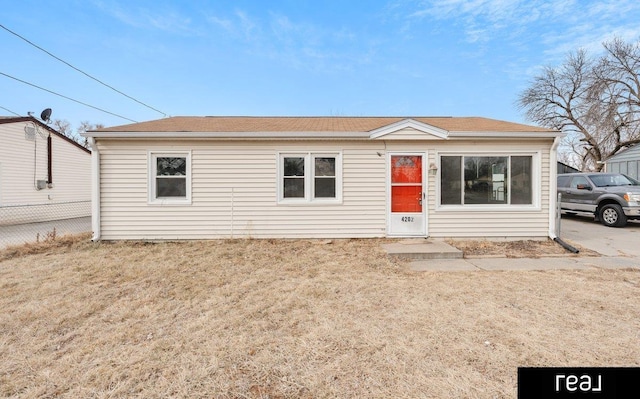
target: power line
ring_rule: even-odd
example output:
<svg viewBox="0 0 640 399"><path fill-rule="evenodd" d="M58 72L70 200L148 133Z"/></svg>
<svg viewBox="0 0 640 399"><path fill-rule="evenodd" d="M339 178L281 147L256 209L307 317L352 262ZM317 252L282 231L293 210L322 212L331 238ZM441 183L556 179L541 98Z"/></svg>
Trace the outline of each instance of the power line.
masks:
<svg viewBox="0 0 640 399"><path fill-rule="evenodd" d="M130 99L144 106L161 114L166 117L167 114L157 109L134 98L111 86L83 71L51 53L43 48L30 41L24 37L15 32L0 24L1 28L14 35L47 54L52 57L93 80Z"/></svg>
<svg viewBox="0 0 640 399"><path fill-rule="evenodd" d="M17 78L4 73L0 71L0 74L9 78L30 86L34 87L47 92L63 98L77 103L94 109L117 117L136 123L138 122L131 119L123 116L103 109L83 102L55 92L26 81Z"/></svg>
<svg viewBox="0 0 640 399"><path fill-rule="evenodd" d="M21 115L9 109L2 106L0 106L0 108L4 110L17 116L21 116Z"/></svg>

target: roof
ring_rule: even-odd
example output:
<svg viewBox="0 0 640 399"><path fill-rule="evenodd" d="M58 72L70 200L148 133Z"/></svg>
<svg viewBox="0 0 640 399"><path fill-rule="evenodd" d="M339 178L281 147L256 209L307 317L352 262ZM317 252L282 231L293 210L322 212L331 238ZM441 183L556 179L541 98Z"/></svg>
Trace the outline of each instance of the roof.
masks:
<svg viewBox="0 0 640 399"><path fill-rule="evenodd" d="M640 154L640 145L636 144L634 144L619 151L614 155L608 158L606 161L608 163L612 161L618 161L623 160L629 158L633 158L634 153L635 154Z"/></svg>
<svg viewBox="0 0 640 399"><path fill-rule="evenodd" d="M27 117L20 116L16 117L6 116L0 116L0 124L18 123L23 122L30 122L38 124L41 127L45 129L56 136L74 145L85 152L91 153L91 151L72 139L66 136L35 118L31 116L25 116Z"/></svg>
<svg viewBox="0 0 640 399"><path fill-rule="evenodd" d="M95 132L223 132L227 133L238 132L370 132L392 124L408 120L415 121L451 132L533 132L557 134L557 131L539 127L479 117L248 117L178 116L168 118L100 129Z"/></svg>

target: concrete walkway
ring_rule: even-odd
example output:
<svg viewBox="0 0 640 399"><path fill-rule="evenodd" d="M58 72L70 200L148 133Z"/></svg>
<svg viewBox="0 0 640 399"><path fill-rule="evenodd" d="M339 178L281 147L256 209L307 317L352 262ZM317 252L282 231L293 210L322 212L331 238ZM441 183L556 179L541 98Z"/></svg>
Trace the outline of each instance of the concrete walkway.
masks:
<svg viewBox="0 0 640 399"><path fill-rule="evenodd" d="M545 270L568 269L588 269L595 268L618 269L631 268L640 269L640 259L628 257L615 257L603 256L599 257L583 256L567 256L563 257L521 258L475 258L453 259L437 259L413 261L409 263L409 269L416 271L474 271L489 270L493 271L500 270Z"/></svg>
<svg viewBox="0 0 640 399"><path fill-rule="evenodd" d="M590 249L600 254L600 256L590 256L568 252L564 255L535 258L477 257L464 257L460 251L441 240L433 239L409 239L382 246L390 256L395 256L410 259L409 268L415 271L471 271L494 270L538 270L603 268L608 269L622 269L627 268L640 269L640 221L631 221L623 228L610 228L594 221L592 216L581 217L562 217L562 237L571 244Z"/></svg>
<svg viewBox="0 0 640 399"><path fill-rule="evenodd" d="M442 240L417 238L418 239L404 239L394 243L386 244L382 246L390 257L397 257L405 259L421 260L432 259L462 259L464 255L462 251L448 244Z"/></svg>

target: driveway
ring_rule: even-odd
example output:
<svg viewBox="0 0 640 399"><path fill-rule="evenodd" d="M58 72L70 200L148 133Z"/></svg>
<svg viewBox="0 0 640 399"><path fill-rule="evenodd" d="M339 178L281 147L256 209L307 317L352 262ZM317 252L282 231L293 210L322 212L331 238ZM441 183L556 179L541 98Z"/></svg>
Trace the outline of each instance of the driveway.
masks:
<svg viewBox="0 0 640 399"><path fill-rule="evenodd" d="M629 221L625 227L618 228L606 227L600 223L595 221L593 216L571 215L562 214L560 237L565 240L571 241L584 247L596 251L605 256L612 256L635 257L640 258L640 221Z"/></svg>
<svg viewBox="0 0 640 399"><path fill-rule="evenodd" d="M35 242L38 240L43 240L55 230L55 234L59 236L67 234L77 234L91 231L91 217L76 218L37 223L32 223L16 225L0 226L0 249L12 245L17 245L25 243Z"/></svg>

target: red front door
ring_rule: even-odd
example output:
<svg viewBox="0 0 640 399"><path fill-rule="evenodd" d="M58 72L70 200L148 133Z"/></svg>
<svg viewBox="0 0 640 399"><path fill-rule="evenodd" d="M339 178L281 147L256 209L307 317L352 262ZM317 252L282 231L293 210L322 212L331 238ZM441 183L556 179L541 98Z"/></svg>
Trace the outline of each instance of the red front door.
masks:
<svg viewBox="0 0 640 399"><path fill-rule="evenodd" d="M423 155L411 154L392 154L389 159L390 165L390 201L389 234L394 235L420 236L426 234L426 222L423 203L424 194Z"/></svg>
<svg viewBox="0 0 640 399"><path fill-rule="evenodd" d="M422 212L422 156L416 155L393 155L391 158L391 192L392 212Z"/></svg>

